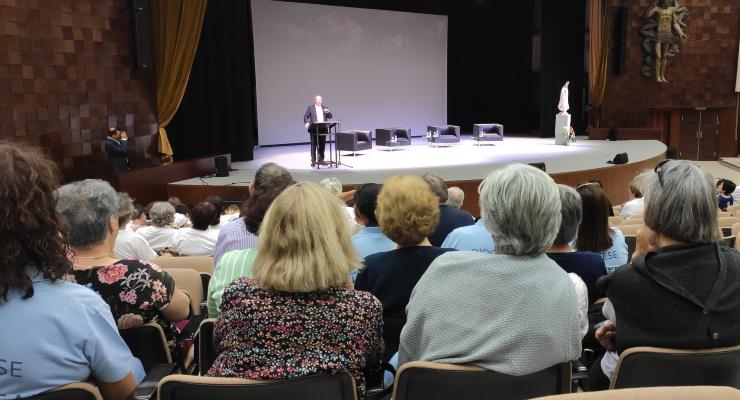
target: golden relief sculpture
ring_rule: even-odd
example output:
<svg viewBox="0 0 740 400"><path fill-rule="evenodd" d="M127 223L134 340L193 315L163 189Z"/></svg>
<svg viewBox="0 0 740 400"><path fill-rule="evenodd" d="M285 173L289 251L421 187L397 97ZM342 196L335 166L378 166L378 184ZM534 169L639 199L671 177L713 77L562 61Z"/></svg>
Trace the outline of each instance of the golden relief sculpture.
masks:
<svg viewBox="0 0 740 400"><path fill-rule="evenodd" d="M656 0L646 13L646 23L640 31L644 38L642 46L646 53L641 70L642 74L649 77L655 77L656 82L663 83L668 82L665 75L667 63L679 53L681 44L687 42L687 35L683 32L686 25L685 20L689 13L685 6L681 6L677 0Z"/></svg>

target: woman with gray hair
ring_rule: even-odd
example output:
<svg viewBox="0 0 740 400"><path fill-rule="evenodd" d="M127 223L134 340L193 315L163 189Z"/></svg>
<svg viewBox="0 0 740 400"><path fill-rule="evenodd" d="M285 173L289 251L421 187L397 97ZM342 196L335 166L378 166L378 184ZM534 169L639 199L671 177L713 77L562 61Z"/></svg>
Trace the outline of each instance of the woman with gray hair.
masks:
<svg viewBox="0 0 740 400"><path fill-rule="evenodd" d="M172 227L175 219L175 207L171 204L167 202L154 202L149 212L150 220L150 225L137 230L135 233L146 239L152 249L159 252L172 248L174 244L174 239L178 231Z"/></svg>
<svg viewBox="0 0 740 400"><path fill-rule="evenodd" d="M170 342L171 349L175 350L173 322L181 321L187 317L189 310L189 299L185 293L177 289L174 280L158 267L147 262L133 259L120 259L114 255L114 246L119 230L118 222L119 198L114 189L106 181L89 179L64 185L56 191L57 200L56 211L68 225L63 236L71 249L75 281L97 292L109 306L119 329L133 328L148 322L157 322L161 324Z"/></svg>
<svg viewBox="0 0 740 400"><path fill-rule="evenodd" d="M568 186L558 184L561 203L561 213L562 221L557 235L553 244L547 251L547 255L567 272L577 274L584 282L588 290L589 305L604 295L596 289L596 282L598 278L607 274L605 263L601 255L592 252L576 251L571 245L576 239L578 232L578 228L582 218L582 207L581 198L577 191Z"/></svg>
<svg viewBox="0 0 740 400"><path fill-rule="evenodd" d="M740 266L740 255L733 249L719 245L721 239L717 221L717 208L712 178L696 164L688 161L667 160L657 165L646 186L645 199L645 226L637 232L637 248L630 263L612 273L603 281L608 299L604 306L604 314L609 320L596 331L596 338L609 351L591 373L592 388L605 388L608 384L620 352L635 346L649 346L688 349L706 349L740 344ZM618 329L619 341L611 341Z"/></svg>
<svg viewBox="0 0 740 400"><path fill-rule="evenodd" d="M561 207L557 186L547 174L530 166L515 164L491 173L480 185L481 215L496 244L496 255L465 251L448 252L437 257L416 285L407 307L407 322L402 331L399 352L399 365L414 360L432 361L457 364L472 364L501 373L512 375L530 374L579 357L581 352L581 339L587 330L587 288L578 276L567 273L544 254L557 235L561 220Z"/></svg>

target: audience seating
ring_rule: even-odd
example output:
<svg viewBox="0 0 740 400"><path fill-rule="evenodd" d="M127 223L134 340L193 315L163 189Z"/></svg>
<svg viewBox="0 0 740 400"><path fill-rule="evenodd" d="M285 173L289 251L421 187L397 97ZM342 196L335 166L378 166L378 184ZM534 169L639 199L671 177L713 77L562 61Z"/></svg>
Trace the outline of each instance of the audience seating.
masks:
<svg viewBox="0 0 740 400"><path fill-rule="evenodd" d="M533 374L521 376L512 376L499 373L474 366L457 365L419 361L414 361L401 366L395 377L393 398L397 400L406 400L423 399L427 400L472 399L488 399L492 398L513 399L524 399L552 394L569 393L571 389L571 363L562 363Z"/></svg>
<svg viewBox="0 0 740 400"><path fill-rule="evenodd" d="M411 145L411 128L379 128L375 130L375 142L376 146L386 146L392 140L394 133L396 137L396 141L397 145Z"/></svg>
<svg viewBox="0 0 740 400"><path fill-rule="evenodd" d="M576 393L539 397L532 400L647 400L706 400L729 399L740 399L740 390L728 387L718 386L679 386L675 387L657 387L635 388L580 393Z"/></svg>
<svg viewBox="0 0 740 400"><path fill-rule="evenodd" d="M621 217L617 216L610 216L609 218L608 216L609 225L613 227L616 227L622 225L623 221L623 220ZM616 215L616 211L615 209L615 213Z"/></svg>
<svg viewBox="0 0 740 400"><path fill-rule="evenodd" d="M336 151L350 151L352 156L356 155L356 152L366 150L370 150L372 147L371 131L354 130L352 131L336 133Z"/></svg>
<svg viewBox="0 0 740 400"><path fill-rule="evenodd" d="M217 356L217 352L214 339L215 319L211 318L202 321L198 331L198 337L196 351L196 359L198 363L198 367L199 375L206 375L215 360Z"/></svg>
<svg viewBox="0 0 740 400"><path fill-rule="evenodd" d="M448 125L444 126L427 126L427 142L435 146L440 143L449 144L456 143L460 143L460 127L453 125Z"/></svg>
<svg viewBox="0 0 740 400"><path fill-rule="evenodd" d="M740 389L740 346L698 350L682 350L648 347L635 347L622 352L611 380L610 389L657 386L674 386L697 385L728 386Z"/></svg>
<svg viewBox="0 0 740 400"><path fill-rule="evenodd" d="M722 242L721 244L727 247L732 248L734 249L737 241L736 236L732 235L731 236L727 236L723 237Z"/></svg>
<svg viewBox="0 0 740 400"><path fill-rule="evenodd" d="M195 270L187 268L175 268L166 270L174 280L179 289L184 290L190 299L191 315L200 316L201 314L201 309L203 305L204 297L204 290L200 274Z"/></svg>
<svg viewBox="0 0 740 400"><path fill-rule="evenodd" d="M727 207L727 212L733 213L734 214L736 212L740 212L740 204L734 204L732 205Z"/></svg>
<svg viewBox="0 0 740 400"><path fill-rule="evenodd" d="M146 373L149 373L156 364L172 364L173 360L170 351L164 332L159 324L155 323L148 323L141 326L129 329L119 330L121 336L128 346L134 356L138 358L142 363Z"/></svg>
<svg viewBox="0 0 740 400"><path fill-rule="evenodd" d="M625 235L625 241L627 245L628 249L628 262L632 260L632 256L636 248L636 236L634 235Z"/></svg>
<svg viewBox="0 0 740 400"><path fill-rule="evenodd" d="M732 217L733 215L733 213L728 211L718 211L717 216L720 217Z"/></svg>
<svg viewBox="0 0 740 400"><path fill-rule="evenodd" d="M161 381L158 390L157 400L241 400L248 399L271 400L293 399L314 400L348 400L357 399L356 387L354 381L350 375L346 373L341 374L321 375L278 381L251 380L236 378L218 378L181 375L170 375Z"/></svg>
<svg viewBox="0 0 740 400"><path fill-rule="evenodd" d="M623 235L627 236L628 235L632 235L632 236L636 235L638 229L642 229L643 225L622 225L620 226L614 227L622 231Z"/></svg>
<svg viewBox="0 0 740 400"><path fill-rule="evenodd" d="M207 256L182 256L178 257L159 257L151 261L155 264L165 269L192 269L200 273L203 290L207 291L208 286L215 267L214 264L213 257Z"/></svg>
<svg viewBox="0 0 740 400"><path fill-rule="evenodd" d="M472 137L476 144L480 145L480 142L484 142L503 141L504 135L504 126L500 124L492 123L484 123L480 124L474 124Z"/></svg>
<svg viewBox="0 0 740 400"><path fill-rule="evenodd" d="M103 400L103 399L97 387L89 383L81 382L74 382L39 394L26 399L31 400Z"/></svg>
<svg viewBox="0 0 740 400"><path fill-rule="evenodd" d="M737 223L740 223L740 217L718 217L718 224L720 228L723 232L724 236L730 236L732 233L732 226Z"/></svg>
<svg viewBox="0 0 740 400"><path fill-rule="evenodd" d="M644 225L644 219L641 217L635 217L623 220L621 225Z"/></svg>

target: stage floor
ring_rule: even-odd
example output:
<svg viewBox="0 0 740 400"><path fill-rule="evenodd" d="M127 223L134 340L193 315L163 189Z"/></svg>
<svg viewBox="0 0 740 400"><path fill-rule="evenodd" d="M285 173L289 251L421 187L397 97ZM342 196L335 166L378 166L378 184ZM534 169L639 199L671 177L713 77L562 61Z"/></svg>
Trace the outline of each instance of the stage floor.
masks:
<svg viewBox="0 0 740 400"><path fill-rule="evenodd" d="M646 160L664 154L667 148L662 142L651 140L621 141L589 140L582 138L568 146L554 145L554 138L508 138L493 145L475 145L472 138L463 136L461 143L448 147L429 147L424 138L414 138L411 146L400 147L393 151L388 151L381 147L358 153L355 157L343 155L340 160L347 165L336 168L322 168L318 170L311 167L309 145L301 145L266 147L255 149L255 159L248 162L233 162L230 177L195 178L172 183L170 185L245 186L253 179L255 171L265 162L274 162L287 168L297 181L312 181L317 182L326 177L338 177L343 184L357 184L371 182L382 182L389 177L400 174L420 175L426 173L432 173L448 181L480 180L491 171L511 163L545 162L548 173L563 173L595 169L611 166L605 162L613 159L617 153L628 152L630 164ZM329 148L327 143L327 158Z"/></svg>

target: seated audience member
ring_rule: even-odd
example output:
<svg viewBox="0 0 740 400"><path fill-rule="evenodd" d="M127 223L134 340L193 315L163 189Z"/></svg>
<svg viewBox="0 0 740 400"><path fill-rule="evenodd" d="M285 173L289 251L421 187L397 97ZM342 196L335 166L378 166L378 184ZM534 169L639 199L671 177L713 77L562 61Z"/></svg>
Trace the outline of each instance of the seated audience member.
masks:
<svg viewBox="0 0 740 400"><path fill-rule="evenodd" d="M471 214L466 211L451 207L446 204L448 199L447 185L442 179L437 176L431 174L427 174L422 177L429 187L432 192L438 197L439 211L439 220L438 224L429 237L430 243L434 246L441 246L446 237L455 229L464 226L472 225L475 221Z"/></svg>
<svg viewBox="0 0 740 400"><path fill-rule="evenodd" d="M207 375L269 380L277 380L326 373L348 372L354 377L359 393L365 390L363 370L368 363L376 363L382 348L382 304L369 293L352 289L349 276L352 266L359 262L350 242L350 233L340 201L321 187L312 183L302 182L289 187L278 196L268 210L260 229L260 242L253 269L254 280L242 278L231 283L225 291L221 307L222 312L215 325L215 339L218 355Z"/></svg>
<svg viewBox="0 0 740 400"><path fill-rule="evenodd" d="M716 200L711 177L697 165L689 161L669 160L658 165L646 187L645 226L637 233L637 248L631 262L604 279L608 299L604 306L604 314L610 321L597 330L596 336L605 348L610 350L592 371L593 388L607 388L619 354L632 347L645 346L685 349L706 349L740 344L740 270L740 255L733 249L719 245L721 240L718 226Z"/></svg>
<svg viewBox="0 0 740 400"><path fill-rule="evenodd" d="M191 211L191 221L192 227L188 228L182 228L178 230L173 240L173 250L182 256L212 256L214 246L218 236L218 230L210 229L211 225L218 225L219 219L219 215L216 208L212 203L207 202L203 202L196 205Z"/></svg>
<svg viewBox="0 0 740 400"><path fill-rule="evenodd" d="M131 328L150 322L157 322L163 327L172 351L176 351L173 324L186 318L189 311L189 300L186 294L177 288L173 279L158 267L145 261L118 258L114 256L114 245L118 231L118 195L106 181L87 179L65 185L57 190L57 211L69 226L64 236L72 251L74 278L77 282L97 293L108 304L119 329Z"/></svg>
<svg viewBox="0 0 740 400"><path fill-rule="evenodd" d="M191 222L190 221L190 210L188 206L182 203L173 205L175 209L173 224L177 228L189 226Z"/></svg>
<svg viewBox="0 0 740 400"><path fill-rule="evenodd" d="M214 206L219 217L218 223L212 225L212 229L219 230L221 227L221 218L224 211L224 204L223 199L219 196L210 196L204 201L211 204ZM225 221L228 222L230 221Z"/></svg>
<svg viewBox="0 0 740 400"><path fill-rule="evenodd" d="M388 179L384 184L377 201L376 215L382 232L398 245L397 249L367 256L364 261L364 268L358 275L354 286L359 290L369 291L383 303L384 318L405 319L406 314L405 309L414 287L431 263L439 256L450 250L431 246L428 236L437 224L439 216L438 200L421 178L413 176L397 176Z"/></svg>
<svg viewBox="0 0 740 400"><path fill-rule="evenodd" d="M214 248L214 265L218 265L220 258L229 251L240 250L257 247L258 240L256 235L247 231L243 216L227 224L219 229L218 239ZM256 171L253 182L251 182L248 188L250 195L264 183L268 178L275 177L281 177L292 180L291 174L284 168L274 163L270 162L263 165Z"/></svg>
<svg viewBox="0 0 740 400"><path fill-rule="evenodd" d="M604 189L603 185L601 181L597 179L591 179L589 180L588 180L584 183L577 185L579 186L594 185L603 191ZM614 216L613 205L612 207L611 201L607 198L606 200L608 204L608 216Z"/></svg>
<svg viewBox="0 0 740 400"><path fill-rule="evenodd" d="M489 233L482 218L472 225L457 228L450 232L442 244L441 248L453 248L457 250L464 250L473 251L491 254L495 252L495 245L492 237Z"/></svg>
<svg viewBox="0 0 740 400"><path fill-rule="evenodd" d="M114 253L116 257L123 259L136 259L145 261L149 261L157 257L157 255L142 236L135 234L133 230L129 231L126 227L130 224L132 213L137 210L133 206L132 199L125 193L118 193L118 224L119 230L115 240Z"/></svg>
<svg viewBox="0 0 740 400"><path fill-rule="evenodd" d="M355 221L355 217L354 208L346 205L346 201L342 200L342 199L343 191L343 186L337 177L331 177L322 179L319 184L325 188L340 199L343 203L344 209L347 215L348 221L350 225L352 234L359 232L361 226Z"/></svg>
<svg viewBox="0 0 740 400"><path fill-rule="evenodd" d="M172 248L174 238L178 231L171 227L174 221L175 209L172 205L167 202L155 202L149 210L150 220L150 225L137 230L135 233L146 239L152 249L158 252Z"/></svg>
<svg viewBox="0 0 740 400"><path fill-rule="evenodd" d="M629 184L630 199L632 200L626 202L623 206L620 215L621 219L627 219L635 217L642 217L644 210L644 202L643 195L638 185L638 181L641 175L639 175Z"/></svg>
<svg viewBox="0 0 740 400"><path fill-rule="evenodd" d="M219 227L224 226L228 223L234 220L239 218L240 214L240 207L235 204L231 204L224 209L223 213L220 217Z"/></svg>
<svg viewBox="0 0 740 400"><path fill-rule="evenodd" d="M0 205L0 235L3 239L0 243L0 327L0 397L9 399L26 398L69 383L94 379L104 398L118 400L129 399L136 387L135 375L143 376L143 369L119 335L108 305L92 291L67 281L66 277L72 270L70 261L66 256L66 247L59 233L62 229L55 212L56 199L53 194L59 183L59 175L55 165L39 151L0 142Z"/></svg>
<svg viewBox="0 0 740 400"><path fill-rule="evenodd" d="M448 199L446 203L449 207L460 209L464 201L464 192L461 188L457 187L450 187L447 189L448 193Z"/></svg>
<svg viewBox="0 0 740 400"><path fill-rule="evenodd" d="M718 195L718 200L719 210L726 211L729 206L734 204L734 199L732 195L736 188L735 183L729 180L725 179L721 179L716 183L716 188Z"/></svg>
<svg viewBox="0 0 740 400"><path fill-rule="evenodd" d="M383 233L378 225L376 214L377 198L383 185L372 183L360 186L356 191L354 195L354 207L355 219L357 223L363 226L361 230L355 234L352 238L353 247L361 259L363 259L372 254L393 250L397 245Z"/></svg>
<svg viewBox="0 0 740 400"><path fill-rule="evenodd" d="M496 255L463 251L447 252L435 260L416 285L407 308L408 318L402 332L398 358L399 365L416 360L460 364L471 364L508 375L525 375L578 358L581 352L581 339L588 329L587 315L587 288L577 275L567 273L544 253L557 235L561 220L560 200L555 182L543 171L527 165L514 164L492 172L483 182L480 188L482 217L496 244Z"/></svg>
<svg viewBox="0 0 740 400"><path fill-rule="evenodd" d="M131 216L131 221L127 225L125 229L130 232L134 232L141 227L146 226L148 222L147 210L146 207L140 206L135 206L134 210Z"/></svg>
<svg viewBox="0 0 740 400"><path fill-rule="evenodd" d="M623 233L618 229L609 227L608 220L609 201L601 189L591 184L578 186L577 191L581 198L583 217L579 227L575 248L580 251L590 251L601 255L607 268L607 272L611 272L628 262L628 249Z"/></svg>
<svg viewBox="0 0 740 400"><path fill-rule="evenodd" d="M564 185L558 185L561 203L561 222L559 230L554 242L547 252L548 256L567 272L576 274L583 280L588 290L589 305L605 294L596 290L596 280L607 273L604 261L600 254L582 251L575 251L571 245L575 241L582 216L582 207L580 195L572 188Z"/></svg>
<svg viewBox="0 0 740 400"><path fill-rule="evenodd" d="M219 315L224 289L233 281L240 278L252 278L252 270L254 261L257 254L257 247L238 250L233 250L223 255L215 266L214 271L209 283L207 298L209 316L216 319ZM248 234L257 235L265 214L276 197L286 188L294 183L293 178L282 176L262 178L260 185L254 190L244 206L247 215L243 218Z"/></svg>

